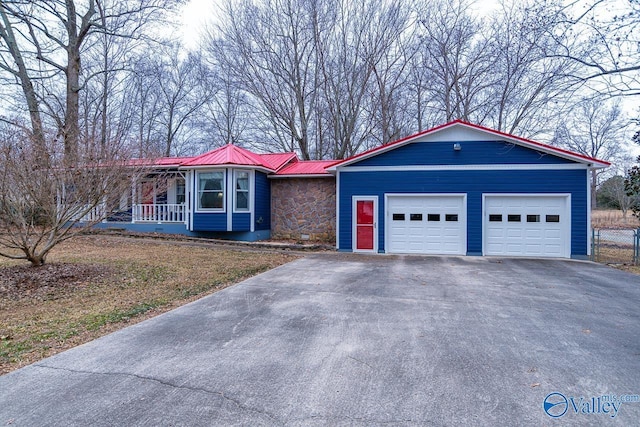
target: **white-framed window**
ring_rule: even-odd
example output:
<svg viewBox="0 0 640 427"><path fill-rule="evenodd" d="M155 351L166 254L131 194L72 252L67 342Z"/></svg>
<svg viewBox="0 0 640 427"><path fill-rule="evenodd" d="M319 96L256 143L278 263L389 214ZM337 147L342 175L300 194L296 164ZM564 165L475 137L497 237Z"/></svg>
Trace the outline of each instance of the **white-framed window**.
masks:
<svg viewBox="0 0 640 427"><path fill-rule="evenodd" d="M234 189L235 193L234 202L234 210L238 212L249 212L251 207L250 200L250 178L251 176L250 171L242 170L234 170Z"/></svg>
<svg viewBox="0 0 640 427"><path fill-rule="evenodd" d="M184 178L178 177L176 180L176 203L179 204L184 204L186 200L186 191L185 182Z"/></svg>
<svg viewBox="0 0 640 427"><path fill-rule="evenodd" d="M215 172L198 172L197 177L197 206L198 210L213 211L225 211L225 173L222 171L217 171Z"/></svg>

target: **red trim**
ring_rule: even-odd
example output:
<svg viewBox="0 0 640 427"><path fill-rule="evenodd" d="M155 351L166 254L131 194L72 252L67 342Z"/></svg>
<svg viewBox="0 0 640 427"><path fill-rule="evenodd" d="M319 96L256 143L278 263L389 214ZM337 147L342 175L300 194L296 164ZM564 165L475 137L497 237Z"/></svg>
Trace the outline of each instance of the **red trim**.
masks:
<svg viewBox="0 0 640 427"><path fill-rule="evenodd" d="M335 163L335 160L310 160L308 161L298 161L287 165L281 169L275 174L276 176L283 175L323 175L332 176L325 169Z"/></svg>
<svg viewBox="0 0 640 427"><path fill-rule="evenodd" d="M127 163L131 166L172 166L176 167L187 161L192 159L195 157L159 157L161 158L149 159L139 159L141 158L132 159Z"/></svg>
<svg viewBox="0 0 640 427"><path fill-rule="evenodd" d="M454 125L459 124L472 128L522 142L539 147L552 152L555 152L591 162L596 162L604 165L609 166L609 162L604 161L577 153L556 147L513 135L485 127L480 125L474 124L459 119L437 126L428 130L423 131L375 148L366 151L335 163L327 167L327 169L339 166L340 165L353 163L357 159L366 158L370 157L373 153L380 151L384 152L392 149L397 146L412 140L426 135L431 134Z"/></svg>

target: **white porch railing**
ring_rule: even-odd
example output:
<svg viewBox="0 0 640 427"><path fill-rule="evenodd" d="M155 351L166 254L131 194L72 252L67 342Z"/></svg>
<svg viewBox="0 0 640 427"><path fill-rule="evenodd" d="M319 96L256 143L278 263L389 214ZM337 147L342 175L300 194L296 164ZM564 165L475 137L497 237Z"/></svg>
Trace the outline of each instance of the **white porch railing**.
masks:
<svg viewBox="0 0 640 427"><path fill-rule="evenodd" d="M100 204L93 208L81 218L80 222L98 222L104 220L105 210L104 205Z"/></svg>
<svg viewBox="0 0 640 427"><path fill-rule="evenodd" d="M73 221L76 221L81 223L94 222L99 222L103 220L105 215L104 204L99 204L91 208L90 205L76 206L58 205L59 218L65 217L69 218ZM75 210L75 214L71 213Z"/></svg>
<svg viewBox="0 0 640 427"><path fill-rule="evenodd" d="M132 214L132 222L156 222L160 223L165 222L184 222L186 217L186 208L184 204L138 204L133 205Z"/></svg>

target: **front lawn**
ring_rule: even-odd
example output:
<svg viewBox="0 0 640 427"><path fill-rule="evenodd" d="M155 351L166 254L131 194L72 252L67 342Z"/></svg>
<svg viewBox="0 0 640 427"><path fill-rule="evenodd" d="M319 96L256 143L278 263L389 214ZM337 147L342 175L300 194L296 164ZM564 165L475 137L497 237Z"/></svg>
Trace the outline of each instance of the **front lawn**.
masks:
<svg viewBox="0 0 640 427"><path fill-rule="evenodd" d="M79 238L56 247L49 257L48 264L40 268L29 267L27 263L20 263L0 258L0 374L5 373L174 308L252 276L293 260L297 256L281 252L219 249L215 247L196 247L178 243L154 242L118 237L97 235Z"/></svg>

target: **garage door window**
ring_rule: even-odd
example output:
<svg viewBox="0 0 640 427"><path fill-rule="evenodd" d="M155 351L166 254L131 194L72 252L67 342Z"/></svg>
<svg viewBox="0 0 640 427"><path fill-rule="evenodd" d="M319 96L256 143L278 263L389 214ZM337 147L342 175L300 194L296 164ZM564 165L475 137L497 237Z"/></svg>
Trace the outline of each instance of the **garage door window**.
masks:
<svg viewBox="0 0 640 427"><path fill-rule="evenodd" d="M450 222L457 222L458 220L458 215L456 214L446 214L445 217L445 221Z"/></svg>
<svg viewBox="0 0 640 427"><path fill-rule="evenodd" d="M393 220L396 221L404 221L405 219L405 214L401 213L394 213L393 216Z"/></svg>
<svg viewBox="0 0 640 427"><path fill-rule="evenodd" d="M440 214L428 214L428 221L435 222L440 221Z"/></svg>
<svg viewBox="0 0 640 427"><path fill-rule="evenodd" d="M502 222L502 215L500 214L490 214L489 217L489 221L492 222Z"/></svg>
<svg viewBox="0 0 640 427"><path fill-rule="evenodd" d="M527 222L530 223L535 223L540 222L540 215L527 215Z"/></svg>
<svg viewBox="0 0 640 427"><path fill-rule="evenodd" d="M560 221L560 216L558 215L546 215L546 222L549 223L559 223Z"/></svg>
<svg viewBox="0 0 640 427"><path fill-rule="evenodd" d="M413 221L422 221L422 214L410 214L410 220Z"/></svg>
<svg viewBox="0 0 640 427"><path fill-rule="evenodd" d="M508 215L508 222L521 222L521 215L517 215L511 214L513 215Z"/></svg>

